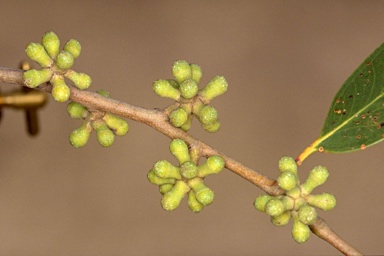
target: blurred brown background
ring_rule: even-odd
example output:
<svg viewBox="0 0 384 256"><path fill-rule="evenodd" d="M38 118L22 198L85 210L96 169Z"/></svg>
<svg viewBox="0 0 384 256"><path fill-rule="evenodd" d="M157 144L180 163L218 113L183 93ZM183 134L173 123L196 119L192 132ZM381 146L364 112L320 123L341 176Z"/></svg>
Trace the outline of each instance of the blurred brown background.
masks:
<svg viewBox="0 0 384 256"><path fill-rule="evenodd" d="M277 162L283 155L296 156L318 136L333 96L344 81L365 58L384 41L384 2L380 1L69 1L11 1L1 3L0 67L16 67L26 56L23 50L28 42L38 41L45 32L53 30L64 43L71 38L79 40L84 48L73 69L92 75L92 91L105 87L116 99L147 108L163 108L172 102L154 95L151 85L155 79L171 77L171 66L175 60L182 59L199 64L203 69L203 85L216 75L224 75L229 82L229 90L211 103L219 112L222 128L217 134L208 134L195 122L191 134L269 177L278 177ZM59 104L50 99L48 105L40 112L41 134L33 139L25 133L24 112L6 109L0 126L1 154L0 171L0 255L320 255L338 255L338 251L314 235L303 246L294 242L290 235L291 225L281 228L273 227L267 216L253 209L253 200L264 192L227 170L206 179L206 183L216 192L215 202L198 214L191 213L185 200L175 212L165 212L160 205L161 196L156 187L147 181L146 174L157 160L165 159L176 162L168 150L169 139L147 126L131 121L129 135L117 139L109 150L98 146L94 134L85 148L73 149L68 142L68 134L80 125L79 120L71 120L65 110L67 104ZM384 143L361 152L336 155L314 154L301 166L300 173L303 180L311 168L321 164L327 166L331 173L329 181L314 192L333 192L339 202L335 210L319 213L336 232L366 254L384 254L382 192ZM1 91L15 90L17 86L1 85Z"/></svg>

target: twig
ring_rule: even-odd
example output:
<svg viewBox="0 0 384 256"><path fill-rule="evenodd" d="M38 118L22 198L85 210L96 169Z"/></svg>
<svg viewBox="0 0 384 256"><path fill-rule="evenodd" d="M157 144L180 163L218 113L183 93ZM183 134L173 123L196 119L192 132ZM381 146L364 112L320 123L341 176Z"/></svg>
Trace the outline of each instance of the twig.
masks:
<svg viewBox="0 0 384 256"><path fill-rule="evenodd" d="M271 179L257 172L216 150L204 143L194 138L180 129L176 128L169 123L167 115L161 110L150 110L125 103L111 98L107 98L93 92L87 91L81 91L71 86L71 91L70 100L81 104L85 106L89 109L95 109L112 113L150 126L172 139L177 138L184 140L190 145L200 148L202 155L206 157L214 155L219 155L224 159L226 169L230 170L263 190L267 193L274 196L281 195L285 192L278 187L276 180ZM363 255L346 242L329 228L323 219L318 217L317 221L310 227L312 232L329 243L345 255ZM15 84L24 85L22 77L24 70L12 69L0 67L0 82L11 84ZM35 88L44 91L51 92L52 86L48 83Z"/></svg>

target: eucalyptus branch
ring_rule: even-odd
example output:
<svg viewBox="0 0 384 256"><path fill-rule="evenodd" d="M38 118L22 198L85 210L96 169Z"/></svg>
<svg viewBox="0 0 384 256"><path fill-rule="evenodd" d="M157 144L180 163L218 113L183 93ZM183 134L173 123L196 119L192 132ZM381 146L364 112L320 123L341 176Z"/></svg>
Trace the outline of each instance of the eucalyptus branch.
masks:
<svg viewBox="0 0 384 256"><path fill-rule="evenodd" d="M172 139L181 139L190 145L199 149L202 156L206 157L218 155L224 159L226 169L230 170L263 190L270 195L277 196L286 193L278 185L276 180L267 177L257 172L213 148L203 142L196 139L182 130L171 125L165 112L167 110L160 110L156 109L152 110L143 108L125 103L111 98L107 98L96 93L71 87L69 99L72 101L77 102L91 110L96 110L108 112L145 124L155 129L161 133ZM315 223L310 226L312 232L329 243L345 255L363 255L330 229L330 227L319 216ZM23 70L0 67L0 82L25 86L23 79ZM35 89L51 93L52 85L48 83L39 86Z"/></svg>

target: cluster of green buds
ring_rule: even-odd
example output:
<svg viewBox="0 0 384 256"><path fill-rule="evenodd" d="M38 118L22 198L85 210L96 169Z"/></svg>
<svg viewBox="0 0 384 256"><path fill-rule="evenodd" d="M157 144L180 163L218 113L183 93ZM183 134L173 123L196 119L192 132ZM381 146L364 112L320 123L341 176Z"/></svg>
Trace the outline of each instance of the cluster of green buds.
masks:
<svg viewBox="0 0 384 256"><path fill-rule="evenodd" d="M297 173L297 165L294 159L290 157L283 157L279 162L279 166L280 174L277 180L279 187L286 191L285 195L275 197L268 195L264 195L260 196L255 200L254 205L257 210L267 213L270 217L273 224L277 226L282 226L288 224L290 219L293 218L293 222L292 235L295 241L299 243L303 243L309 239L311 229L307 226L315 223L317 216L316 207L326 211L333 209L336 205L336 199L332 194L326 193L315 195L310 194L314 188L322 184L327 180L329 173L326 167L318 166L312 169L307 179L304 183L300 184Z"/></svg>
<svg viewBox="0 0 384 256"><path fill-rule="evenodd" d="M84 106L76 102L70 102L67 107L67 111L72 118L80 119L84 119L83 125L71 132L69 139L70 142L73 147L78 148L83 146L87 143L90 136L92 130L95 130L97 135L97 140L100 145L104 147L109 147L114 141L114 135L121 136L125 135L128 131L129 127L127 121L119 117L107 112L95 111L90 111ZM99 90L96 92L105 97L109 98L110 94L104 90Z"/></svg>
<svg viewBox="0 0 384 256"><path fill-rule="evenodd" d="M166 210L173 210L177 208L184 196L188 194L188 205L191 210L196 213L200 212L204 207L212 203L214 199L214 192L204 184L204 178L209 175L218 173L224 168L224 160L219 156L214 155L207 158L206 162L200 165L197 165L197 161L198 155L196 151L188 148L187 144L183 140L177 139L173 139L170 145L170 151L177 159L179 163L179 166L175 166L166 160L162 160L155 163L153 167L149 172L147 176L149 181L153 184L158 185L160 192L163 196L161 202L162 207Z"/></svg>
<svg viewBox="0 0 384 256"><path fill-rule="evenodd" d="M59 102L64 102L68 100L70 95L70 87L66 84L65 79L66 78L72 81L77 88L83 90L89 87L92 81L89 75L82 73L78 73L70 69L74 63L74 60L80 55L81 49L81 45L77 40L71 39L65 44L63 50L60 52L60 41L57 35L53 32L46 32L42 38L40 43L32 43L28 44L25 51L28 57L39 64L43 68L39 70L31 69L24 73L23 78L25 85L31 88L34 88L44 83L49 82L52 84L52 95L55 100Z"/></svg>
<svg viewBox="0 0 384 256"><path fill-rule="evenodd" d="M199 90L198 85L202 76L202 71L199 65L187 63L185 60L180 60L173 63L172 72L175 79L162 80L158 80L153 83L153 89L155 93L162 97L169 97L177 102L168 108L169 120L172 125L186 131L190 129L193 116L196 116L205 130L209 132L214 132L218 131L220 127L220 123L216 109L208 105L212 99L226 92L228 84L224 77L220 76L215 77L203 88Z"/></svg>

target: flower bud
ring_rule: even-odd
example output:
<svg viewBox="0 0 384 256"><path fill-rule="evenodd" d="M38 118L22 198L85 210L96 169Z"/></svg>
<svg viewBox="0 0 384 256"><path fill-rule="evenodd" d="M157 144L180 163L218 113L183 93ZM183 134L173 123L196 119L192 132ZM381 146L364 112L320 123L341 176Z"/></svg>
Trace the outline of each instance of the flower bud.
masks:
<svg viewBox="0 0 384 256"><path fill-rule="evenodd" d="M170 98L176 100L176 101L180 99L180 92L179 90L174 88L167 80L158 80L153 83L153 89L155 92L157 94L162 97L165 97Z"/></svg>
<svg viewBox="0 0 384 256"><path fill-rule="evenodd" d="M272 196L265 194L267 195L261 195L255 199L254 203L254 207L258 210L262 212L265 212L265 207L268 202L273 198Z"/></svg>
<svg viewBox="0 0 384 256"><path fill-rule="evenodd" d="M181 165L186 162L189 161L190 161L190 157L189 150L187 145L183 140L179 139L174 139L170 144L170 149L171 153L175 156Z"/></svg>
<svg viewBox="0 0 384 256"><path fill-rule="evenodd" d="M128 132L129 128L127 121L122 118L121 118L110 113L106 113L102 119L113 133L118 136L122 136L126 134Z"/></svg>
<svg viewBox="0 0 384 256"><path fill-rule="evenodd" d="M41 41L46 51L52 59L55 59L59 52L60 45L60 41L56 34L53 32L48 32L44 34Z"/></svg>
<svg viewBox="0 0 384 256"><path fill-rule="evenodd" d="M197 93L198 91L198 87L195 81L191 79L187 79L180 83L179 89L181 93L181 96L185 98L186 99L190 99L194 97Z"/></svg>
<svg viewBox="0 0 384 256"><path fill-rule="evenodd" d="M34 88L40 85L49 81L52 75L52 72L48 69L44 69L40 70L30 69L32 70L25 71L23 75L23 78L25 85L31 88Z"/></svg>
<svg viewBox="0 0 384 256"><path fill-rule="evenodd" d="M188 119L188 115L185 110L184 110L181 108L175 108L171 113L169 119L170 117L170 122L173 126L177 127L181 127L184 123L185 124Z"/></svg>
<svg viewBox="0 0 384 256"><path fill-rule="evenodd" d="M286 195L294 199L298 199L301 198L301 192L300 187L296 186L290 190L286 192Z"/></svg>
<svg viewBox="0 0 384 256"><path fill-rule="evenodd" d="M287 156L283 156L279 161L279 169L282 173L283 172L287 171L293 173L296 177L297 175L297 166L296 161L292 158Z"/></svg>
<svg viewBox="0 0 384 256"><path fill-rule="evenodd" d="M202 76L202 72L201 67L195 64L190 64L192 74L192 78L196 83L197 85L200 81Z"/></svg>
<svg viewBox="0 0 384 256"><path fill-rule="evenodd" d="M162 207L166 210L172 210L176 209L179 205L182 199L185 195L190 189L188 185L183 181L177 181L176 183L171 190L164 194L164 195L161 201Z"/></svg>
<svg viewBox="0 0 384 256"><path fill-rule="evenodd" d="M172 164L165 160L161 160L161 161L156 162L153 168L154 171L156 175L162 178L174 178L179 180L181 179L180 170L179 168L172 165Z"/></svg>
<svg viewBox="0 0 384 256"><path fill-rule="evenodd" d="M197 176L203 178L209 175L218 173L223 169L225 164L223 159L219 156L215 155L208 158L205 163L204 163L199 166L198 167L198 171Z"/></svg>
<svg viewBox="0 0 384 256"><path fill-rule="evenodd" d="M271 198L267 203L265 206L265 212L269 215L273 217L281 215L285 210L284 206L280 199L275 198Z"/></svg>
<svg viewBox="0 0 384 256"><path fill-rule="evenodd" d="M211 124L202 124L202 126L205 131L213 133L213 132L217 132L220 128L220 122L218 119L217 121Z"/></svg>
<svg viewBox="0 0 384 256"><path fill-rule="evenodd" d="M179 89L179 83L176 81L172 79L167 79L167 80L173 88L178 89Z"/></svg>
<svg viewBox="0 0 384 256"><path fill-rule="evenodd" d="M196 213L199 213L204 207L204 205L203 205L197 201L195 194L196 193L192 190L190 190L188 194L188 205L191 210Z"/></svg>
<svg viewBox="0 0 384 256"><path fill-rule="evenodd" d="M65 44L64 49L66 51L72 54L75 59L79 56L81 51L81 47L80 43L76 40L75 39L71 39Z"/></svg>
<svg viewBox="0 0 384 256"><path fill-rule="evenodd" d="M54 75L51 79L52 88L52 92L51 93L54 99L58 102L64 102L68 100L70 96L70 89L65 82L63 77L62 76Z"/></svg>
<svg viewBox="0 0 384 256"><path fill-rule="evenodd" d="M283 171L279 176L277 180L279 187L287 191L291 190L292 189L297 185L296 178L294 174L288 171Z"/></svg>
<svg viewBox="0 0 384 256"><path fill-rule="evenodd" d="M313 207L306 204L302 206L301 206L298 212L298 217L301 222L307 225L313 225L317 218L317 213L314 207Z"/></svg>
<svg viewBox="0 0 384 256"><path fill-rule="evenodd" d="M89 113L86 107L76 102L70 102L67 107L67 111L71 118L75 118L77 119L84 118L82 119L86 118Z"/></svg>
<svg viewBox="0 0 384 256"><path fill-rule="evenodd" d="M186 179L191 179L195 177L196 177L197 171L198 170L196 164L190 161L188 161L184 163L180 166L180 172L182 176Z"/></svg>
<svg viewBox="0 0 384 256"><path fill-rule="evenodd" d="M114 141L114 135L107 125L103 120L102 120L99 119L92 122L92 126L95 130L97 134L97 140L100 145L104 147L108 147L112 145Z"/></svg>
<svg viewBox="0 0 384 256"><path fill-rule="evenodd" d="M163 185L159 185L159 192L163 195L169 191L174 187L174 184L161 184Z"/></svg>
<svg viewBox="0 0 384 256"><path fill-rule="evenodd" d="M192 71L190 65L184 60L179 60L174 63L172 68L172 72L175 78L178 83L181 83L187 79L191 78L192 74Z"/></svg>
<svg viewBox="0 0 384 256"><path fill-rule="evenodd" d="M336 205L336 201L335 197L331 194L327 193L322 193L324 194L314 195L309 195L306 199L307 203L311 205L326 211L333 209Z"/></svg>
<svg viewBox="0 0 384 256"><path fill-rule="evenodd" d="M184 131L185 131L185 132L189 130L191 126L193 117L194 116L190 115L189 114L188 119L180 128Z"/></svg>
<svg viewBox="0 0 384 256"><path fill-rule="evenodd" d="M176 182L176 180L172 178L163 178L156 176L155 171L154 173L153 169L149 171L147 177L149 181L153 184L157 185L170 184L175 184Z"/></svg>
<svg viewBox="0 0 384 256"><path fill-rule="evenodd" d="M211 100L216 97L226 92L227 88L228 88L228 84L224 77L220 76L216 76L218 77L215 77L207 84L205 88L202 89L199 93L201 96L210 101Z"/></svg>
<svg viewBox="0 0 384 256"><path fill-rule="evenodd" d="M214 192L210 189L204 184L202 179L198 178L195 178L188 181L188 185L192 188L195 193L197 201L203 205L206 206L212 203L214 199Z"/></svg>
<svg viewBox="0 0 384 256"><path fill-rule="evenodd" d="M87 89L91 84L92 82L90 76L84 73L78 73L72 70L68 70L65 74L65 77L69 79L73 82L75 86L81 90Z"/></svg>
<svg viewBox="0 0 384 256"><path fill-rule="evenodd" d="M304 224L299 220L297 216L294 216L294 221L292 231L292 236L297 243L303 243L307 241L310 235L310 230L308 226Z"/></svg>
<svg viewBox="0 0 384 256"><path fill-rule="evenodd" d="M283 226L288 224L291 217L291 211L285 211L280 215L273 217L271 216L270 218L273 225L278 226Z"/></svg>
<svg viewBox="0 0 384 256"><path fill-rule="evenodd" d="M83 125L71 132L69 139L71 145L76 148L83 147L87 142L90 136L92 129L89 123L90 122L84 122Z"/></svg>
<svg viewBox="0 0 384 256"><path fill-rule="evenodd" d="M110 98L111 97L109 92L103 89L100 89L96 91L97 93L107 98Z"/></svg>
<svg viewBox="0 0 384 256"><path fill-rule="evenodd" d="M302 191L302 195L306 196L310 194L314 188L324 183L327 179L329 175L329 173L326 167L321 166L317 166L311 170L307 179L301 186Z"/></svg>
<svg viewBox="0 0 384 256"><path fill-rule="evenodd" d="M207 125L215 123L218 119L218 113L216 109L208 105L203 108L199 114L199 119L201 123Z"/></svg>
<svg viewBox="0 0 384 256"><path fill-rule="evenodd" d="M27 45L26 50L25 50L28 57L32 60L36 62L42 67L46 67L50 66L53 62L53 61L48 54L42 45L38 43L31 43Z"/></svg>
<svg viewBox="0 0 384 256"><path fill-rule="evenodd" d="M61 51L56 58L56 65L61 69L69 69L74 63L74 58L72 54L70 52L66 51Z"/></svg>

